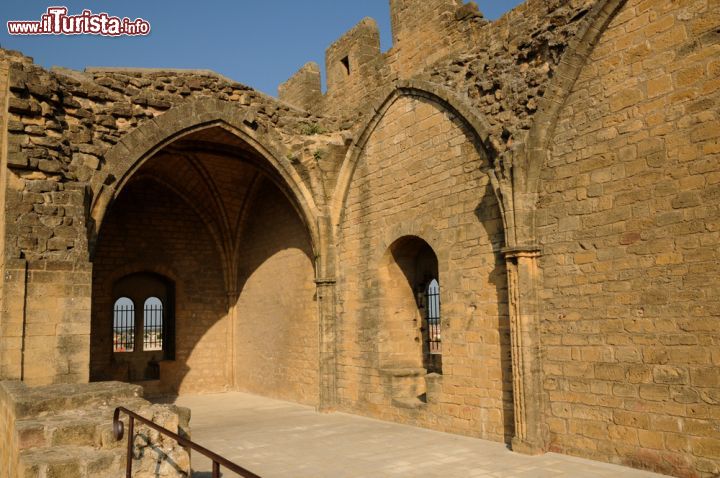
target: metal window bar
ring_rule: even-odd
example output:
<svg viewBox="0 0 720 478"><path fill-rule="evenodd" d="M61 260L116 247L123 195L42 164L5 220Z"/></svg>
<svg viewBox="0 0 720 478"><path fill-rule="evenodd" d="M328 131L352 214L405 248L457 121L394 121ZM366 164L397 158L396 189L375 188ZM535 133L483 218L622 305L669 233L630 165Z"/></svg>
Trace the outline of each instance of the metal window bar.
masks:
<svg viewBox="0 0 720 478"><path fill-rule="evenodd" d="M245 478L259 478L261 477L190 440L180 436L161 426L123 407L117 407L114 412L113 419L113 432L114 438L118 441L122 439L124 434L124 425L120 418L120 412L124 413L129 416L128 431L128 436L126 458L126 478L132 478L133 455L135 427L134 423L136 419L143 424L171 438L176 441L182 446L198 452L207 457L213 462L212 475L213 478L220 478L220 467L222 466L239 475Z"/></svg>
<svg viewBox="0 0 720 478"><path fill-rule="evenodd" d="M113 352L130 352L134 351L135 333L134 306L131 304L115 304L113 311Z"/></svg>
<svg viewBox="0 0 720 478"><path fill-rule="evenodd" d="M440 306L440 293L438 281L434 280L428 286L426 293L426 316L428 331L427 339L428 341L428 349L430 354L441 354L441 329Z"/></svg>
<svg viewBox="0 0 720 478"><path fill-rule="evenodd" d="M152 350L163 350L163 307L161 303L149 304L146 302L144 309L144 319L143 350L147 351Z"/></svg>

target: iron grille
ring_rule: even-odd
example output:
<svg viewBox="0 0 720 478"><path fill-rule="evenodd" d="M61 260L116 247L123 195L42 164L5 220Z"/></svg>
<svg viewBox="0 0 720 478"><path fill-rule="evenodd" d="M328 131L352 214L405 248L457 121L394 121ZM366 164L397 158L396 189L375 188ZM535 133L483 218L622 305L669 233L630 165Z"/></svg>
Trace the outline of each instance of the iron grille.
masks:
<svg viewBox="0 0 720 478"><path fill-rule="evenodd" d="M428 331L427 339L428 343L428 350L430 354L441 354L441 334L440 311L440 296L439 285L436 280L432 280L428 286L426 293L426 316Z"/></svg>
<svg viewBox="0 0 720 478"><path fill-rule="evenodd" d="M159 299L151 298L145 302L144 311L144 325L143 350L147 351L158 350L162 350L163 346L163 307Z"/></svg>
<svg viewBox="0 0 720 478"><path fill-rule="evenodd" d="M134 350L135 332L134 307L132 303L122 303L119 299L114 306L113 317L113 352L131 352Z"/></svg>

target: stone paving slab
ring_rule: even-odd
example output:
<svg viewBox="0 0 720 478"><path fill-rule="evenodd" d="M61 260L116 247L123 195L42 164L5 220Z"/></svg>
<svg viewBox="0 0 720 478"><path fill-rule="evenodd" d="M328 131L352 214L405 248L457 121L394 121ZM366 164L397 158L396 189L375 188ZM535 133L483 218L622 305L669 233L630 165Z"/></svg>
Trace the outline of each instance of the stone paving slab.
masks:
<svg viewBox="0 0 720 478"><path fill-rule="evenodd" d="M344 413L320 414L310 407L238 392L220 394L184 396L178 398L176 404L192 408L191 428L193 440L265 478L352 478L356 477L489 478L567 478L572 477L595 478L658 478L664 475L552 453L534 457L512 453L503 444L380 421ZM194 452L192 460L195 478L210 478L211 463ZM237 475L227 472L223 475L229 477Z"/></svg>

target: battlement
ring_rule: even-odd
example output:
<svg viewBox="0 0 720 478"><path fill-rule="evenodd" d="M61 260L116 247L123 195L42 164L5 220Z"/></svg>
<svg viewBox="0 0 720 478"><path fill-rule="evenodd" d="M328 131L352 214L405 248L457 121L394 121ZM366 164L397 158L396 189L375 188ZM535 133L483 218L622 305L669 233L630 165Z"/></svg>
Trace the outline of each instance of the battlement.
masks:
<svg viewBox="0 0 720 478"><path fill-rule="evenodd" d="M375 20L366 17L328 48L325 55L328 87L328 94L332 95L344 89L356 79L358 75L363 74L367 66L381 58L379 29Z"/></svg>
<svg viewBox="0 0 720 478"><path fill-rule="evenodd" d="M309 110L322 101L321 80L320 66L314 62L308 62L289 79L278 87L278 96L280 100L303 109Z"/></svg>
<svg viewBox="0 0 720 478"><path fill-rule="evenodd" d="M327 91L325 95L321 95L319 70L315 64L306 64L294 75L279 87L279 98L296 106L319 112L342 115L356 109L383 84L398 78L410 78L443 57L468 49L477 37L473 30L488 23L479 12L475 3L464 4L459 0L390 0L393 47L385 53L381 53L379 29L375 20L366 17L327 48L325 57L327 77Z"/></svg>

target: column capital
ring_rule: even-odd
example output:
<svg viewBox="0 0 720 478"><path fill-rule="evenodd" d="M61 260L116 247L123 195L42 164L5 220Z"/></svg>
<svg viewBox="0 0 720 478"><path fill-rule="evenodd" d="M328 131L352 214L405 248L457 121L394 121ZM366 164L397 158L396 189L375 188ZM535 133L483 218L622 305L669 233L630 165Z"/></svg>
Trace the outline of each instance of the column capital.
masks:
<svg viewBox="0 0 720 478"><path fill-rule="evenodd" d="M316 278L314 281L316 285L320 286L325 285L333 285L337 282L335 278Z"/></svg>
<svg viewBox="0 0 720 478"><path fill-rule="evenodd" d="M529 245L525 245L509 247L502 248L501 251L506 258L529 257L534 258L538 257L542 255L542 249L540 245L533 244Z"/></svg>

